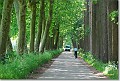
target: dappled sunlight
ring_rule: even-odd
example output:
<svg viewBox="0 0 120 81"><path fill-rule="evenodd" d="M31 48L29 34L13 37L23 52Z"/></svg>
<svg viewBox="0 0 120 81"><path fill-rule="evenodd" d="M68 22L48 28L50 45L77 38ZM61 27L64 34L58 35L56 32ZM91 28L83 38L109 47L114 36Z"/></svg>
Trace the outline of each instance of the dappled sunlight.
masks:
<svg viewBox="0 0 120 81"><path fill-rule="evenodd" d="M48 79L53 80L51 79L64 80L62 79L66 80L75 79L75 80L88 79L88 80L91 79L106 79L106 77L104 78L100 76L98 75L100 74L95 74L93 73L95 72L88 68L89 66L90 65L83 64L83 60L79 59L75 59L73 53L74 52L63 52L58 58L54 59L53 58L54 62L53 63L48 70L44 71L46 72L42 74L41 77L37 78L40 79ZM46 77L51 77L49 78Z"/></svg>
<svg viewBox="0 0 120 81"><path fill-rule="evenodd" d="M41 73L40 79L79 79L104 79L103 74L107 76L112 79L118 79L119 74L118 49L118 36L119 32L118 31L118 20L119 16L118 14L119 0L0 0L0 79L21 79L25 78L35 70L38 68L42 68L42 70L35 71L35 73ZM103 73L95 72L98 70ZM91 68L92 65L95 69ZM59 56L60 52L62 54ZM50 67L49 69L46 67Z"/></svg>

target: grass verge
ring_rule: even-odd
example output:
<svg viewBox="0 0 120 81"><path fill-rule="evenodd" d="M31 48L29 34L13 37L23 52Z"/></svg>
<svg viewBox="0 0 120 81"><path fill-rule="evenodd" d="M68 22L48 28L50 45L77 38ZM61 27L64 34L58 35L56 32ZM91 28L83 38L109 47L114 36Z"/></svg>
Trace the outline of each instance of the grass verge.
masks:
<svg viewBox="0 0 120 81"><path fill-rule="evenodd" d="M14 57L14 58L11 59L11 58L6 59L6 63L3 65L4 64L0 64L0 79L20 79L24 78L31 72L35 69L36 69L40 66L41 66L46 63L50 61L50 60L56 56L57 56L63 51L61 50L56 50L52 51L47 51L42 54L31 53L29 54L24 54L21 56L15 53L14 55L13 53Z"/></svg>
<svg viewBox="0 0 120 81"><path fill-rule="evenodd" d="M118 78L119 76L119 71L117 67L117 64L116 66L114 62L104 63L102 61L98 60L94 57L93 56L90 52L83 52L83 50L80 50L79 52L79 56L85 61L92 66L97 70L101 72L104 72L102 73L110 78L111 79L116 80L120 79Z"/></svg>

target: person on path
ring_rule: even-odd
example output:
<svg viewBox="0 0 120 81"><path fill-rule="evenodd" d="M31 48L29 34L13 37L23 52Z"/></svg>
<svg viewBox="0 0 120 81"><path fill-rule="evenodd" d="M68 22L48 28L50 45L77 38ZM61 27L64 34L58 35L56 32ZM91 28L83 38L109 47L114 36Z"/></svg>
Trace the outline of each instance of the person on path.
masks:
<svg viewBox="0 0 120 81"><path fill-rule="evenodd" d="M74 48L74 54L76 60L77 57L77 48Z"/></svg>

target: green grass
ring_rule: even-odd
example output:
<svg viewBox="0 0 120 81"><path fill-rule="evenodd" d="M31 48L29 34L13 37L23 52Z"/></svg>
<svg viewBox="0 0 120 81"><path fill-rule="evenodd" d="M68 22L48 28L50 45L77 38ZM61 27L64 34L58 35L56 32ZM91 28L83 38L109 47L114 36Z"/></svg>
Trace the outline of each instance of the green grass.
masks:
<svg viewBox="0 0 120 81"><path fill-rule="evenodd" d="M116 80L120 79L118 78L119 76L119 71L116 65L114 65L116 64L111 62L107 63L103 63L102 61L95 59L91 53L89 52L83 52L83 50L81 50L79 51L79 55L83 60L84 58L84 62L85 61L89 64L91 65L97 70L104 73L104 75L108 76L110 79Z"/></svg>
<svg viewBox="0 0 120 81"><path fill-rule="evenodd" d="M48 62L53 58L56 56L57 56L63 51L61 50L57 50L53 51L47 51L42 54L31 53L29 54L24 54L21 56L19 56L19 55L15 53L11 56L8 57L8 59L6 59L6 63L3 65L4 64L0 64L0 79L20 79L24 78L35 69L36 69L42 65Z"/></svg>

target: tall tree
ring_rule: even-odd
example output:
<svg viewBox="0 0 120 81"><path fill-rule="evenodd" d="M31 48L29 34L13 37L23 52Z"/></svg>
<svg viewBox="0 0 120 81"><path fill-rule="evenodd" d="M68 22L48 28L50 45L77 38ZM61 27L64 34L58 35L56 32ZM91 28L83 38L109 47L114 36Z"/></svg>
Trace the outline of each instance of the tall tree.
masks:
<svg viewBox="0 0 120 81"><path fill-rule="evenodd" d="M110 26L111 24L110 28L112 28L111 34L112 34L111 38L112 36L112 42L111 40L112 44L112 53L111 58L113 62L114 60L117 65L118 59L118 24L116 24L118 21L118 16L116 16L115 19L117 22L114 23L113 21L112 23L110 18ZM114 11L117 11L118 9L118 0L110 0L109 6L110 12L109 10L110 13Z"/></svg>
<svg viewBox="0 0 120 81"><path fill-rule="evenodd" d="M31 7L31 29L30 29L31 31L30 31L30 52L34 52L34 41L35 41L35 22L36 22L36 0L32 0L32 2L30 2L30 7ZM31 0L30 0L31 1Z"/></svg>
<svg viewBox="0 0 120 81"><path fill-rule="evenodd" d="M41 0L40 9L39 24L38 25L38 31L35 44L35 51L38 52L39 52L39 47L41 39L42 29L42 23L44 23L44 19L45 7L45 0Z"/></svg>
<svg viewBox="0 0 120 81"><path fill-rule="evenodd" d="M89 42L93 44L91 45L90 44L90 49L91 47L92 46L92 52L95 57L104 62L113 61L115 61L117 64L118 58L117 59L118 55L118 25L116 23L112 22L109 16L113 13L115 12L113 11L117 11L118 7L118 1L116 0L93 0L92 3L92 10L91 7L91 1L89 1L89 12L86 12L89 14L89 26L92 27L92 32L91 30L92 36L92 42ZM116 18L114 18L117 22L117 15ZM86 44L86 43L87 42L83 43ZM86 22L85 25L87 24ZM86 10L88 11L88 9ZM91 14L92 12L92 16ZM92 19L92 23L91 21ZM91 39L91 36L90 37Z"/></svg>
<svg viewBox="0 0 120 81"><path fill-rule="evenodd" d="M6 48L7 40L9 33L10 26L11 16L11 12L13 1L14 0L4 0L3 9L2 13L2 17L0 29L0 60L3 60L6 52Z"/></svg>
<svg viewBox="0 0 120 81"><path fill-rule="evenodd" d="M89 0L86 0L86 11L83 13L85 13L84 18L84 31L85 29L84 34L85 32L84 41L84 45L85 43L84 50L86 51L90 51L90 38L89 33L87 33L89 30L90 29L89 24Z"/></svg>
<svg viewBox="0 0 120 81"><path fill-rule="evenodd" d="M97 4L93 3L92 4L92 52L95 57L97 57L96 52L96 8Z"/></svg>
<svg viewBox="0 0 120 81"><path fill-rule="evenodd" d="M26 1L24 0L19 0L19 32L18 45L17 51L19 54L23 54L24 53L25 39L26 23Z"/></svg>
<svg viewBox="0 0 120 81"><path fill-rule="evenodd" d="M52 20L52 16L53 12L52 14L53 10L53 4L54 0L49 0L50 4L49 9L49 14L46 26L45 31L43 37L41 41L40 50L40 52L44 52L45 45L47 37L49 34L49 29L51 25Z"/></svg>
<svg viewBox="0 0 120 81"><path fill-rule="evenodd" d="M100 57L103 62L108 62L108 36L107 31L108 33L107 28L107 12L106 14L107 10L107 0L101 0L101 4L102 2L101 7L102 7L101 12L101 17L102 15L101 20L101 25L100 30L101 28L100 34L101 32L102 37L99 38L101 38L101 42L100 53L101 57Z"/></svg>

